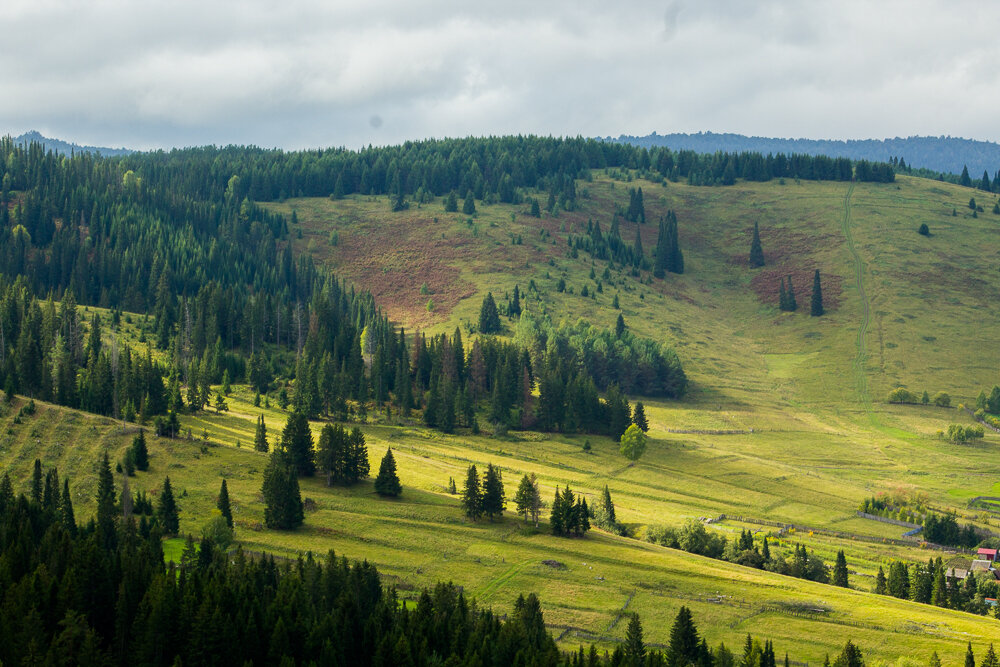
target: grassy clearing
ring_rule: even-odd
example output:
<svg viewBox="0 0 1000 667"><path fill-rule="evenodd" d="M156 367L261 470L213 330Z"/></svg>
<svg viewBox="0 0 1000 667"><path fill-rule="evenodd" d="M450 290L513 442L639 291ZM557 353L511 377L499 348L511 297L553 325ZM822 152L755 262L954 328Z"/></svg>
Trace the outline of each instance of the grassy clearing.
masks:
<svg viewBox="0 0 1000 667"><path fill-rule="evenodd" d="M535 281L523 304L558 320L614 324L613 296L632 330L675 345L693 382L692 394L682 402L645 401L652 439L644 459L630 467L607 438L524 433L508 439L444 435L385 419L365 427L373 469L387 446L394 448L406 493L398 502L379 500L366 483L352 489L326 489L319 480L303 481L303 494L316 502L302 530L290 534L259 530L263 512L258 493L266 457L250 450L255 418L263 413L273 442L287 415L277 408L254 408L248 389L235 384L228 413L183 416L193 440L151 440L153 470L134 479L133 486L155 491L168 473L180 495L182 531L197 534L211 512L222 476L228 478L240 540L248 547L286 554L333 549L349 557L373 559L405 596L442 578L462 584L483 603L505 611L519 592L532 589L542 596L550 624L571 627L564 644L625 633L616 619L623 605L642 613L649 641L664 642L676 608L687 603L710 641L738 645L747 631L770 636L796 660L818 661L850 635L874 657L925 656L936 649L946 663L960 660L966 641L982 644L999 633L997 621L866 594L878 567L893 558L922 562L935 553L920 547L829 537L830 530L878 540L899 537L904 529L857 518L853 512L865 496L899 487L927 491L933 505L999 533L996 515L966 508L968 498L998 492L1000 437L990 432L982 443L952 446L935 435L949 423L969 420L953 408L884 405L883 396L899 382L914 391L948 391L956 402L971 402L980 387L995 384L999 360L992 335L1000 322L988 299L1000 287L996 267L1000 219L988 213L972 219L965 188L904 177L891 185L857 184L847 200L847 184L775 182L714 189L641 182L651 223L670 207L678 212L687 273L649 284L584 254L569 256L567 238L585 231L588 218L599 220L606 233L614 204L627 202L627 184L600 177L579 187L578 211L530 219L518 206L482 206L475 217L444 213L440 201L393 214L384 198L293 199L272 208L297 214L303 235L294 244L370 290L392 317L409 328L441 333L475 320L486 289L499 296ZM803 542L829 562L842 547L850 563L852 592L795 580L594 532L586 540L563 540L522 528L512 517L499 524L468 524L445 489L450 476L461 482L468 464L501 465L510 493L522 473L537 473L546 502L565 483L593 498L608 484L621 520L636 528L722 514L790 523L806 527L780 539L778 550ZM92 512L95 464L103 448L120 453L130 440L109 420L42 405L38 415L17 426L0 417L0 460L23 487L36 456L72 475L79 516ZM829 315L810 319L807 310L813 268L822 272ZM759 221L768 266L750 271L745 258L754 221ZM791 274L801 311L790 315L776 309L777 282ZM639 232L647 251L655 246L656 225L620 224L627 243ZM731 534L761 525L728 520L714 527ZM858 342L866 307L870 318L861 349ZM931 238L915 233L921 221L930 225ZM555 291L561 277L574 293ZM138 343L139 331L132 325L126 338ZM849 228L856 256L846 244L845 223ZM563 562L565 569L545 567L543 560ZM857 289L858 266L866 298Z"/></svg>

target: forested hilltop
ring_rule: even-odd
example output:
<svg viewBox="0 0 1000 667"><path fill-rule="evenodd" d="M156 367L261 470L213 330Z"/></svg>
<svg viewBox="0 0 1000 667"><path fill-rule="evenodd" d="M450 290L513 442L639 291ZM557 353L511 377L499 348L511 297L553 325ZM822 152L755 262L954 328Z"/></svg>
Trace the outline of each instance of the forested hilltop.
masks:
<svg viewBox="0 0 1000 667"><path fill-rule="evenodd" d="M992 175L1000 168L1000 145L994 142L950 137L911 136L906 138L845 140L834 140L791 138L771 138L728 133L701 132L692 134L680 133L658 134L654 132L644 136L621 135L617 138L608 140L647 148L666 147L676 151L689 150L701 153L727 152L794 153L848 158L854 160L889 161L894 158L903 158L911 167L958 175L966 168L977 177L985 170Z"/></svg>

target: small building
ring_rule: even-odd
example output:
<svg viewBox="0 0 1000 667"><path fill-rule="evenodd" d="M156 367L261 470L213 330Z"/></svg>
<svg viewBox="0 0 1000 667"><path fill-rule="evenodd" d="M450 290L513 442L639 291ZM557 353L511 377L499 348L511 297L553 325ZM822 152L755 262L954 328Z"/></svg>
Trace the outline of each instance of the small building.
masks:
<svg viewBox="0 0 1000 667"><path fill-rule="evenodd" d="M994 563L997 561L998 551L997 549L981 548L977 552L977 559L981 559Z"/></svg>
<svg viewBox="0 0 1000 667"><path fill-rule="evenodd" d="M968 576L969 570L962 568L949 568L946 572L946 577L950 579L965 580Z"/></svg>
<svg viewBox="0 0 1000 667"><path fill-rule="evenodd" d="M993 598L984 598L984 600L987 605L988 606L992 607L996 607L998 603L997 599Z"/></svg>

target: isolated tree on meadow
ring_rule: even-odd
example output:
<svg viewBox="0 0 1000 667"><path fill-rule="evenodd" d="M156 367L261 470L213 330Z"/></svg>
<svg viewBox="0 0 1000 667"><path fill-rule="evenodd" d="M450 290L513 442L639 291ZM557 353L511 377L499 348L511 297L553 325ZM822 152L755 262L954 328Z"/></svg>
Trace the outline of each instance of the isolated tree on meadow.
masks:
<svg viewBox="0 0 1000 667"><path fill-rule="evenodd" d="M620 453L631 461L636 461L642 456L646 449L648 436L643 432L639 426L631 424L622 435L620 439Z"/></svg>
<svg viewBox="0 0 1000 667"><path fill-rule="evenodd" d="M811 316L822 316L824 312L820 273L818 269L816 269L814 275L813 287L811 301Z"/></svg>
<svg viewBox="0 0 1000 667"><path fill-rule="evenodd" d="M835 564L833 570L832 581L833 585L848 588L848 572L846 559L844 551L840 550L837 554Z"/></svg>
<svg viewBox="0 0 1000 667"><path fill-rule="evenodd" d="M217 501L217 507L225 520L229 528L233 528L233 519L230 501L227 484L227 480L223 479L221 485Z"/></svg>
<svg viewBox="0 0 1000 667"><path fill-rule="evenodd" d="M261 414L257 421L254 443L254 450L262 452L267 452L269 449L266 427L263 414Z"/></svg>
<svg viewBox="0 0 1000 667"><path fill-rule="evenodd" d="M445 212L458 212L457 194L452 190L445 198L444 203L444 208Z"/></svg>
<svg viewBox="0 0 1000 667"><path fill-rule="evenodd" d="M759 226L756 221L754 225L750 251L749 258L749 263L751 267L761 267L765 265L765 260L761 244L759 233Z"/></svg>
<svg viewBox="0 0 1000 667"><path fill-rule="evenodd" d="M144 471L149 470L149 465L148 450L144 433L144 429L140 428L133 440L131 448L133 462L137 470Z"/></svg>
<svg viewBox="0 0 1000 667"><path fill-rule="evenodd" d="M463 207L462 211L464 215L474 215L476 212L475 200L473 194L473 193L470 189L467 193L463 203Z"/></svg>
<svg viewBox="0 0 1000 667"><path fill-rule="evenodd" d="M379 495L389 497L395 497L400 495L402 490L401 484L398 475L395 460L390 446L381 461L379 472L374 483L374 489Z"/></svg>
<svg viewBox="0 0 1000 667"><path fill-rule="evenodd" d="M299 475L309 477L313 476L315 472L315 465L311 430L306 415L297 409L289 415L282 433L280 443L282 449L287 455Z"/></svg>

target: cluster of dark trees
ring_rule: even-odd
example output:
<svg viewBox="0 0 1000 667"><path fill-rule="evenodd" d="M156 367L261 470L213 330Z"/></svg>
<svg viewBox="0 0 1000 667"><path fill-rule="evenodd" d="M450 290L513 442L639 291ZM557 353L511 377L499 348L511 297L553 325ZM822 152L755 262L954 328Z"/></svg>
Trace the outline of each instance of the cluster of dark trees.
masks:
<svg viewBox="0 0 1000 667"><path fill-rule="evenodd" d="M659 526L650 526L646 533L646 540L658 544L713 558L725 560L758 569L763 569L785 575L825 583L831 583L831 570L815 553L807 551L804 545L795 545L791 559L772 552L766 535L758 548L750 531L742 531L740 538L730 543L724 536L707 530L702 522L690 519L682 528L674 528ZM847 586L847 567L842 551L838 556L833 572L835 585Z"/></svg>
<svg viewBox="0 0 1000 667"><path fill-rule="evenodd" d="M683 254L680 249L677 231L677 216L671 209L659 222L658 239L654 256L653 275L658 278L663 278L666 272L680 274L684 273L684 265Z"/></svg>
<svg viewBox="0 0 1000 667"><path fill-rule="evenodd" d="M485 516L492 522L497 518L501 518L506 507L506 497L500 468L489 463L487 469L483 474L481 481L476 465L470 465L467 471L467 475L461 499L462 508L466 516L474 521Z"/></svg>
<svg viewBox="0 0 1000 667"><path fill-rule="evenodd" d="M642 244L640 231L638 227L633 244L626 243L621 236L618 216L614 216L608 232L604 232L601 227L600 222L588 219L586 234L578 236L570 235L568 242L571 248L578 252L582 251L590 254L594 259L612 262L624 266L630 266L636 269L643 269L648 268L648 259L645 255Z"/></svg>
<svg viewBox="0 0 1000 667"><path fill-rule="evenodd" d="M981 542L982 537L972 524L959 525L954 515L948 514L940 515L930 511L925 517L923 523L923 537L928 541L936 544L969 548L974 548Z"/></svg>
<svg viewBox="0 0 1000 667"><path fill-rule="evenodd" d="M978 577L972 572L963 580L949 576L947 567L943 564L942 557L929 559L927 564L916 563L911 565L901 561L892 561L887 574L881 566L876 576L875 593L983 615L991 611L984 598L996 598L1000 589L997 582L992 576Z"/></svg>
<svg viewBox="0 0 1000 667"><path fill-rule="evenodd" d="M581 537L591 528L590 524L591 512L583 495L576 497L567 485L561 492L557 486L550 516L550 525L553 534L559 536L572 536Z"/></svg>

